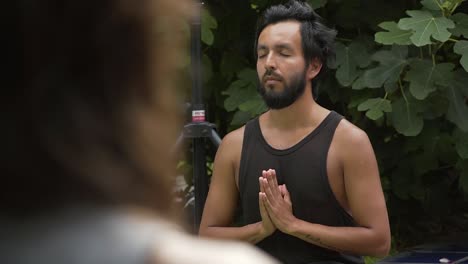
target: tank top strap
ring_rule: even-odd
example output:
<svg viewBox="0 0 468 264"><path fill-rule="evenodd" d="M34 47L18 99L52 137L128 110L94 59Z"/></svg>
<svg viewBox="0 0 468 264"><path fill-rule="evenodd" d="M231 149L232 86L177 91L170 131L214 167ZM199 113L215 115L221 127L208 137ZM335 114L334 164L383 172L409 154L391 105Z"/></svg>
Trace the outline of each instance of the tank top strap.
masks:
<svg viewBox="0 0 468 264"><path fill-rule="evenodd" d="M245 184L245 179L244 175L246 175L245 171L245 167L246 161L251 158L251 149L255 143L255 139L259 137L261 132L258 127L259 117L256 117L246 123L244 130L243 141L242 145L240 165L239 172L239 190L242 194Z"/></svg>

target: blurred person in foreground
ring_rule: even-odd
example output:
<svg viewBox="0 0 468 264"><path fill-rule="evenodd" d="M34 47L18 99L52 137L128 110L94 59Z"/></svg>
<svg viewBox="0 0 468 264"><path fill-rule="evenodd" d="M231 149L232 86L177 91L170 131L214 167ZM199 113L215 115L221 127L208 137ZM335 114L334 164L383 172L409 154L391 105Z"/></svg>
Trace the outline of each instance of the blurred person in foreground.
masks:
<svg viewBox="0 0 468 264"><path fill-rule="evenodd" d="M258 90L269 110L240 128L225 136L216 155L211 183L200 227L200 235L249 241L286 264L315 263L365 263L361 255L386 256L390 247L390 231L387 211L375 155L366 133L334 111L324 108L315 101L314 96L317 81L326 68L328 59L333 57L335 31L325 26L320 18L307 3L293 0L283 4L270 6L259 19L254 51L257 56ZM241 223L236 226L231 225L238 203L241 209Z"/></svg>
<svg viewBox="0 0 468 264"><path fill-rule="evenodd" d="M177 61L185 43L181 28L192 12L191 2L166 0L38 1L10 1L3 11L8 21L5 42L7 46L4 62L8 67L0 103L2 126L0 134L2 180L0 195L0 264L47 263L240 263L274 263L270 258L243 244L194 239L185 234L173 223L171 187L174 164L168 152L174 143L177 134L178 122L173 83Z"/></svg>

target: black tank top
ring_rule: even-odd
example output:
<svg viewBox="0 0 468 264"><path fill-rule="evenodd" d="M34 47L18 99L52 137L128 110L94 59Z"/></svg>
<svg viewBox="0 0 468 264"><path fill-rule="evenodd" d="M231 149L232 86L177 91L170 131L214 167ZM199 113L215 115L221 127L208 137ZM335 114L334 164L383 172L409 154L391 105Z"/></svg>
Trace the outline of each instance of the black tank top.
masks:
<svg viewBox="0 0 468 264"><path fill-rule="evenodd" d="M245 127L240 165L239 180L239 186L242 220L245 225L261 221L258 202L259 184L258 179L261 175L262 170L275 169L279 184L286 184L291 197L294 216L308 222L330 226L355 226L354 220L340 205L336 199L330 187L326 167L328 151L337 126L343 117L332 111L319 125L319 126L298 143L288 149L280 150L271 147L265 140L261 132L258 117L248 122ZM283 262L288 264L309 263L364 263L362 257L344 254L319 247L300 239L283 233L278 230L275 233L258 243L257 246Z"/></svg>

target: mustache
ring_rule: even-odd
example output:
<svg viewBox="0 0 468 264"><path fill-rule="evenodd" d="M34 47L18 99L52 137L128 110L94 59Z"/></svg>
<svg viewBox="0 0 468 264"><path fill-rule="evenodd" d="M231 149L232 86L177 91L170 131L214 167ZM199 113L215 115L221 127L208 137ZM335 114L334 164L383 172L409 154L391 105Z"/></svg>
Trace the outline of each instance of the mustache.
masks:
<svg viewBox="0 0 468 264"><path fill-rule="evenodd" d="M273 77L274 79L283 80L283 79L279 74L275 73L273 69L267 69L262 78L263 81L265 81L265 79L269 77Z"/></svg>

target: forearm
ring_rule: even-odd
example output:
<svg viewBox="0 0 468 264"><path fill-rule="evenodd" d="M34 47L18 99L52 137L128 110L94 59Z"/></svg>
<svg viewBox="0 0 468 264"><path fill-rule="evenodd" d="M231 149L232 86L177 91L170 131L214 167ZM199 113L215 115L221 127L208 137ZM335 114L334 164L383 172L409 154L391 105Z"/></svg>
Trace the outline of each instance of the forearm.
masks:
<svg viewBox="0 0 468 264"><path fill-rule="evenodd" d="M372 229L364 227L334 227L310 223L302 220L297 220L291 230L289 234L316 245L336 251L369 256L376 256L381 257L387 255L390 247L390 241L386 236Z"/></svg>
<svg viewBox="0 0 468 264"><path fill-rule="evenodd" d="M250 243L255 244L259 242L264 239L267 235L262 233L261 222L255 223L240 227L223 227L211 226L200 228L200 236L225 239L246 241Z"/></svg>

